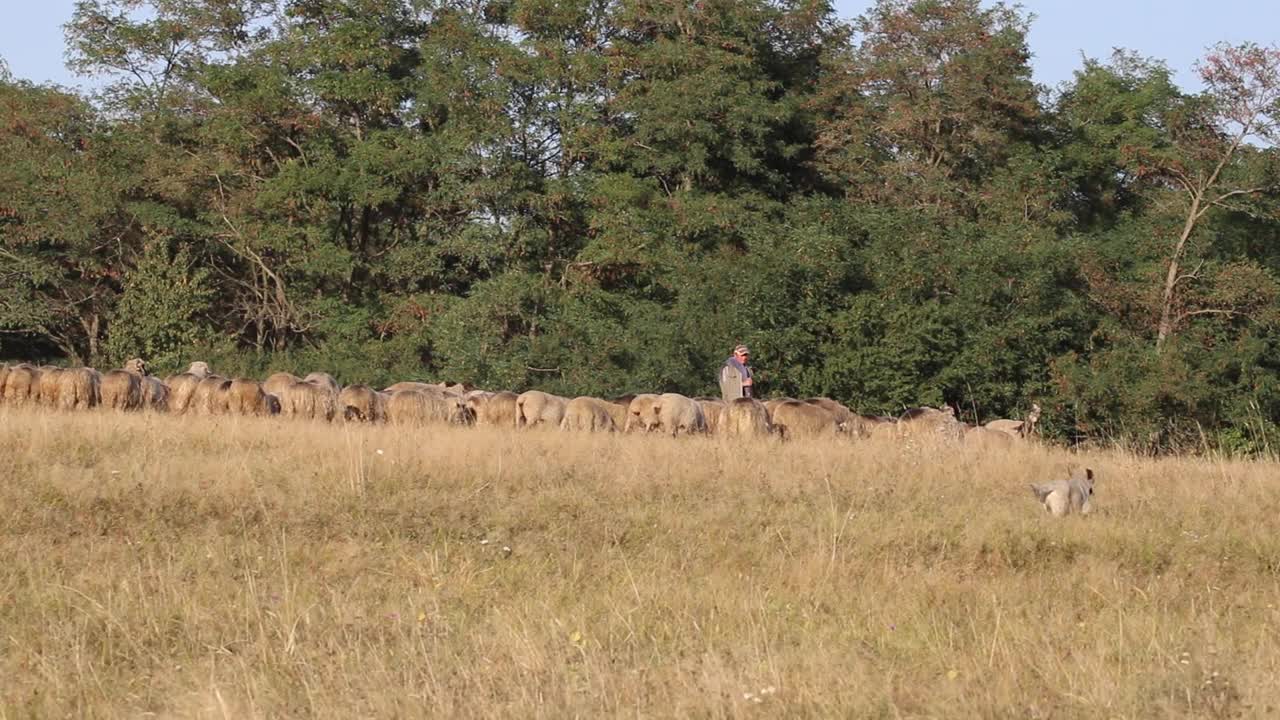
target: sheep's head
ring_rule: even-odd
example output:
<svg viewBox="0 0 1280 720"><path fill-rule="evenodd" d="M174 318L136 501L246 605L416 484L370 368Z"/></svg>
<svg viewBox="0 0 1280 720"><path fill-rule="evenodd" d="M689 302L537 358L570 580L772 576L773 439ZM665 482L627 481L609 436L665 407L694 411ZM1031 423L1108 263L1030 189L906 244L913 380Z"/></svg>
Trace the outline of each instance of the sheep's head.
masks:
<svg viewBox="0 0 1280 720"><path fill-rule="evenodd" d="M131 373L141 376L147 376L147 366L145 361L140 358L133 358L126 362L123 369Z"/></svg>

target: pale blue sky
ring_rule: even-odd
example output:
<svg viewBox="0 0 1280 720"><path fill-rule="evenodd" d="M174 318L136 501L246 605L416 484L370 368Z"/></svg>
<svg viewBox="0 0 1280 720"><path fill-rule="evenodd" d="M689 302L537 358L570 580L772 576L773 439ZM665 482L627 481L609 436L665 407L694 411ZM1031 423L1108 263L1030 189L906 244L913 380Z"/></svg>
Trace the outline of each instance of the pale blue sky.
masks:
<svg viewBox="0 0 1280 720"><path fill-rule="evenodd" d="M1249 40L1267 45L1280 39L1280 0L1053 0L1026 0L1022 5L1035 16L1030 37L1036 81L1053 86L1070 78L1073 71L1081 66L1081 51L1092 57L1108 57L1114 47L1123 47L1166 60L1184 87L1196 87L1192 66L1205 47L1220 40L1236 42ZM17 77L74 86L84 83L65 68L62 26L70 17L75 0L0 0L0 5L6 6L0 28L0 53ZM871 5L870 0L834 0L842 17L854 17Z"/></svg>

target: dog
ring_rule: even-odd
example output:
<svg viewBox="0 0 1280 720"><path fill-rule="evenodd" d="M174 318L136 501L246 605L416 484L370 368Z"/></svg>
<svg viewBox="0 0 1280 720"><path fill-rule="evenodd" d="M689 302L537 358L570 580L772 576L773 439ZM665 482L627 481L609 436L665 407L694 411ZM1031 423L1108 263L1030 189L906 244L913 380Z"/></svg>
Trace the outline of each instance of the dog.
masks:
<svg viewBox="0 0 1280 720"><path fill-rule="evenodd" d="M1091 513L1095 481L1094 471L1089 467L1074 471L1068 479L1030 485L1032 491L1047 511L1055 517L1061 517L1073 512L1087 514Z"/></svg>

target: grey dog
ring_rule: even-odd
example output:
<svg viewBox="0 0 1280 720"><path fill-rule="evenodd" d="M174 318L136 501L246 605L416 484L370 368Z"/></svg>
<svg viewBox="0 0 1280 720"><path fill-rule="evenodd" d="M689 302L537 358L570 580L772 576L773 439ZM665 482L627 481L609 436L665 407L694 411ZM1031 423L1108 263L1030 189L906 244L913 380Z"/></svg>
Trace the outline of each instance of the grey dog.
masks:
<svg viewBox="0 0 1280 720"><path fill-rule="evenodd" d="M1090 513L1094 491L1094 471L1090 468L1083 468L1075 471L1067 480L1059 480L1041 484L1031 484L1031 488L1046 510L1057 518L1073 512L1084 514Z"/></svg>

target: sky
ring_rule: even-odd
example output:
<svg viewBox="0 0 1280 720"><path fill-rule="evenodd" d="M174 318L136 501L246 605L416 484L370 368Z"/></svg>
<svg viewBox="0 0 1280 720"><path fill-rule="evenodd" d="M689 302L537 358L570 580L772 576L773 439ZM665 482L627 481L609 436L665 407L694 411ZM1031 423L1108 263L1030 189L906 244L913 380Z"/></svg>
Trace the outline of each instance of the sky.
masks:
<svg viewBox="0 0 1280 720"><path fill-rule="evenodd" d="M1034 15L1029 41L1033 54L1035 81L1053 87L1071 79L1073 71L1081 67L1082 53L1089 57L1107 59L1115 48L1124 48L1167 61L1180 85L1190 90L1199 87L1192 68L1207 46L1219 41L1273 43L1280 39L1280 2L1273 0L1049 0L1024 0L1021 7ZM7 7L0 28L0 54L16 77L41 83L50 82L70 87L87 86L87 81L72 74L65 66L62 25L70 19L75 0L0 0ZM844 18L853 18L871 5L871 0L835 0L837 11Z"/></svg>

